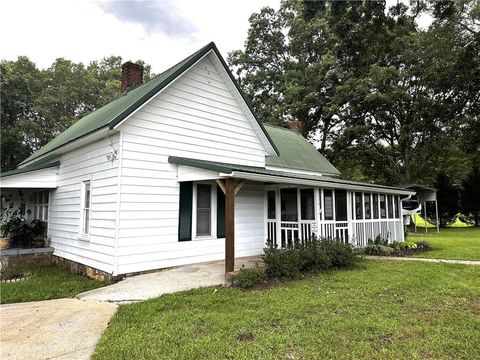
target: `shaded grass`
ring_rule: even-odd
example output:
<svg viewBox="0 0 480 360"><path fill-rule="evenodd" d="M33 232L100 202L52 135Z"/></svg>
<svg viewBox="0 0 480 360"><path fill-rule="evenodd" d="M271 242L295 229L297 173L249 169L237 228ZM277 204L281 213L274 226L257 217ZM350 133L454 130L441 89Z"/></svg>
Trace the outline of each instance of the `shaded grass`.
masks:
<svg viewBox="0 0 480 360"><path fill-rule="evenodd" d="M430 229L428 234L421 233L425 230L421 228L417 230L417 233L410 233L408 236L408 240L414 241L425 240L432 244L432 251L418 255L415 257L429 258L471 260L476 260L480 261L480 228L463 228L441 229L438 235L434 229Z"/></svg>
<svg viewBox="0 0 480 360"><path fill-rule="evenodd" d="M103 286L103 284L94 280L69 272L56 266L51 265L49 266L40 266L27 268L22 272L28 276L26 281L11 283L0 283L0 303L4 304L9 303L33 301L45 300L57 298L70 297L82 292Z"/></svg>
<svg viewBox="0 0 480 360"><path fill-rule="evenodd" d="M445 359L450 358L467 359L480 358L480 267L444 264L380 261L365 261L358 269L324 273L264 291L243 291L233 288L207 288L169 295L139 303L121 306L96 348L93 359L173 359L311 359L315 358L356 359L401 359L424 358Z"/></svg>

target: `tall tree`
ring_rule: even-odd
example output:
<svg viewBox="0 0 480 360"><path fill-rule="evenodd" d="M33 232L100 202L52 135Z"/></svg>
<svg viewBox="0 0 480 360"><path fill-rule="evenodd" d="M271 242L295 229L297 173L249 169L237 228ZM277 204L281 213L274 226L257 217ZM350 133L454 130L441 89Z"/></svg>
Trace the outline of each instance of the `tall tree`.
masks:
<svg viewBox="0 0 480 360"><path fill-rule="evenodd" d="M467 177L462 183L463 188L461 194L461 207L463 214L473 222L476 226L480 226L480 169L478 165L474 165L470 173Z"/></svg>
<svg viewBox="0 0 480 360"><path fill-rule="evenodd" d="M437 178L434 185L437 190L438 213L439 213L440 226L445 227L451 223L454 219L455 215L459 214L459 191L454 185L450 177L444 172L440 172L437 174Z"/></svg>
<svg viewBox="0 0 480 360"><path fill-rule="evenodd" d="M120 95L121 70L122 58L118 56L111 56L98 61L91 62L88 66L61 58L57 59L49 68L40 70L26 57L20 57L15 61L8 61L4 60L0 62L1 116L1 170L6 171L11 169L37 149L44 145L72 124L87 114L110 102ZM148 80L150 76L150 66L140 60L136 62L144 65L144 79Z"/></svg>
<svg viewBox="0 0 480 360"><path fill-rule="evenodd" d="M462 0L464 7L448 12L446 5L431 1L412 1L412 7L401 3L387 11L385 1L296 1L284 0L278 11L268 8L252 16L245 49L232 52L229 57L230 64L236 68L239 79L253 100L254 107L265 121L285 123L292 120L302 122L304 133L319 140L320 148L344 173L361 180L377 180L385 183L414 182L433 182L440 162L449 157L447 150L455 143L465 151L468 135L470 148L478 148L477 136L465 129L476 129L478 124L480 52L478 37L459 23L476 16L473 0ZM434 20L428 29L419 29L415 19L423 13L430 13Z"/></svg>

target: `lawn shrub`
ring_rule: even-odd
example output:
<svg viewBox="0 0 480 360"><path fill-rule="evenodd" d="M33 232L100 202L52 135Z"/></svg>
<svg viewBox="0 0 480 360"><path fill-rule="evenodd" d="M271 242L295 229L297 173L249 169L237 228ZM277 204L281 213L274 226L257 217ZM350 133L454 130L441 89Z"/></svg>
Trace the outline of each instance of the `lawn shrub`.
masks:
<svg viewBox="0 0 480 360"><path fill-rule="evenodd" d="M299 246L300 257L302 261L301 264L301 272L315 272L319 271L326 270L332 267L332 259L326 248L323 243L315 238L310 239L312 240L308 240L303 244Z"/></svg>
<svg viewBox="0 0 480 360"><path fill-rule="evenodd" d="M294 278L305 272L315 272L327 270L334 267L349 267L355 264L359 258L350 244L345 244L339 241L328 239L318 239L314 237L303 243L296 242L287 249L277 249L271 245L265 249L263 257L266 275L271 278L280 277Z"/></svg>
<svg viewBox="0 0 480 360"><path fill-rule="evenodd" d="M417 244L415 242L411 241L406 241L405 243L405 247L408 249L415 249L417 248Z"/></svg>
<svg viewBox="0 0 480 360"><path fill-rule="evenodd" d="M365 249L365 253L366 255L385 256L389 256L393 254L394 250L393 248L387 246L381 245L369 244Z"/></svg>
<svg viewBox="0 0 480 360"><path fill-rule="evenodd" d="M258 267L252 268L243 268L234 276L233 285L244 289L250 289L265 282L267 276L264 269L257 266Z"/></svg>
<svg viewBox="0 0 480 360"><path fill-rule="evenodd" d="M294 247L283 249L279 249L271 247L264 250L264 255L262 256L265 266L266 275L270 278L282 277L295 278L299 276L303 267L303 262L301 258L299 249Z"/></svg>
<svg viewBox="0 0 480 360"><path fill-rule="evenodd" d="M355 254L351 245L343 243L339 241L328 239L324 239L320 241L320 247L323 252L329 257L331 261L331 265L334 267L350 267L359 261L359 257Z"/></svg>
<svg viewBox="0 0 480 360"><path fill-rule="evenodd" d="M404 250L406 248L406 244L405 242L393 241L390 245L391 248L398 250Z"/></svg>
<svg viewBox="0 0 480 360"><path fill-rule="evenodd" d="M426 241L422 240L423 241L419 241L415 242L417 248L419 249L430 250L432 247L430 243Z"/></svg>
<svg viewBox="0 0 480 360"><path fill-rule="evenodd" d="M389 241L380 234L378 235L377 235L373 241L370 239L368 239L368 244L371 245L378 245L387 246Z"/></svg>

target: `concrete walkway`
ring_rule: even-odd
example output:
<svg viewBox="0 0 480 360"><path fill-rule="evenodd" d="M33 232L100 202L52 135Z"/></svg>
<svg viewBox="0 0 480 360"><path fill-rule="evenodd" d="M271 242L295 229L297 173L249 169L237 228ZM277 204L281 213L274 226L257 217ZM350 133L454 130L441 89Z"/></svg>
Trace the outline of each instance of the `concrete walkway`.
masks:
<svg viewBox="0 0 480 360"><path fill-rule="evenodd" d="M222 285L225 284L224 261L213 262L182 266L151 273L128 277L115 284L93 290L77 295L77 299L86 300L92 300L119 303L127 303L141 301L160 296L165 294L188 290L202 287ZM253 267L257 264L262 264L261 256L240 258L235 260L235 269L239 269L244 265L246 268Z"/></svg>
<svg viewBox="0 0 480 360"><path fill-rule="evenodd" d="M438 263L457 264L470 265L480 265L480 261L461 260L443 259L421 258L402 257L384 256L365 256L366 259L380 260L413 261L427 262Z"/></svg>
<svg viewBox="0 0 480 360"><path fill-rule="evenodd" d="M75 299L57 299L44 301L0 305L0 320L1 324L0 339L0 356L2 360L27 359L31 360L42 359L66 359L86 360L90 358L99 339L117 309L117 305L92 301L82 301Z"/></svg>

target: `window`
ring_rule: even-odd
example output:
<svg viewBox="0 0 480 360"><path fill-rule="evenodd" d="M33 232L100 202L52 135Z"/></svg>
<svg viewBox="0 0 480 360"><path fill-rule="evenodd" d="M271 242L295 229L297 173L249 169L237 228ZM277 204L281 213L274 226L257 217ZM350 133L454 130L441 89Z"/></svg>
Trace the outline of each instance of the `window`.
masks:
<svg viewBox="0 0 480 360"><path fill-rule="evenodd" d="M35 192L33 194L33 219L43 221L47 221L48 219L48 214L49 194L49 190L43 190L45 191L41 191Z"/></svg>
<svg viewBox="0 0 480 360"><path fill-rule="evenodd" d="M374 219L378 219L379 217L379 207L378 199L379 201L378 194L373 194L373 217Z"/></svg>
<svg viewBox="0 0 480 360"><path fill-rule="evenodd" d="M371 197L369 193L364 193L364 203L365 215L365 219L371 219L372 217L371 201Z"/></svg>
<svg viewBox="0 0 480 360"><path fill-rule="evenodd" d="M197 215L196 236L206 236L211 235L211 185L197 184Z"/></svg>
<svg viewBox="0 0 480 360"><path fill-rule="evenodd" d="M281 189L281 221L298 221L297 208L297 188L291 189Z"/></svg>
<svg viewBox="0 0 480 360"><path fill-rule="evenodd" d="M82 234L83 236L87 236L89 235L91 216L90 217L91 203L91 181L84 181L83 184L83 189L82 212Z"/></svg>
<svg viewBox="0 0 480 360"><path fill-rule="evenodd" d="M355 211L356 219L363 219L362 197L362 193L356 192L355 195Z"/></svg>
<svg viewBox="0 0 480 360"><path fill-rule="evenodd" d="M300 191L301 203L301 219L304 220L314 220L315 218L314 192L314 190L312 189L301 189Z"/></svg>
<svg viewBox="0 0 480 360"><path fill-rule="evenodd" d="M323 190L324 192L324 219L327 220L333 220L333 191L331 190Z"/></svg>
<svg viewBox="0 0 480 360"><path fill-rule="evenodd" d="M382 194L381 194L379 198L380 198L380 215L382 219L383 219L387 218L386 207L386 195Z"/></svg>
<svg viewBox="0 0 480 360"><path fill-rule="evenodd" d="M347 197L346 190L337 190L339 189L335 190L335 213L336 221L346 221L347 219Z"/></svg>
<svg viewBox="0 0 480 360"><path fill-rule="evenodd" d="M387 199L388 217L390 218L394 218L393 211L393 196L388 194Z"/></svg>
<svg viewBox="0 0 480 360"><path fill-rule="evenodd" d="M275 191L268 191L267 195L268 215L268 219L275 219L276 217L276 210Z"/></svg>

